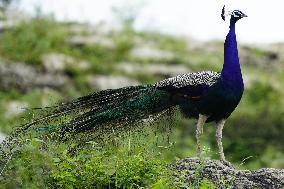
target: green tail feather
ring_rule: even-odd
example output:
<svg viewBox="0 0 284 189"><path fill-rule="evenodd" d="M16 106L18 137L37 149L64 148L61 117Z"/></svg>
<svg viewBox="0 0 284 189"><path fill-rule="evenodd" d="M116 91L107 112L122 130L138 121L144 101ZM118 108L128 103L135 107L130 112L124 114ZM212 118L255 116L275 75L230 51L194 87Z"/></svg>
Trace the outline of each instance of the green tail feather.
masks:
<svg viewBox="0 0 284 189"><path fill-rule="evenodd" d="M137 122L147 118L151 115L157 114L175 105L171 101L171 96L168 92L158 89L153 85L141 85L139 86L134 86L117 89L113 89L96 92L86 96L81 97L70 102L47 108L48 112L43 116L36 119L29 123L24 125L17 129L17 132L23 132L32 128L37 131L53 131L60 128L64 133L73 129L77 132L89 130L99 125L111 123L119 125L126 123ZM68 123L55 126L53 122L58 118L66 115L77 116ZM43 126L45 125L53 125L51 126Z"/></svg>
<svg viewBox="0 0 284 189"><path fill-rule="evenodd" d="M138 122L149 117L149 115L154 115L159 113L175 105L170 100L171 96L168 92L156 89L154 86L147 86L141 87L136 91L129 95L125 96L125 98L121 98L113 100L112 103L106 104L97 109L88 112L78 117L69 123L64 126L64 131L68 131L72 129L78 132L88 130L102 124L108 123L120 125L126 123Z"/></svg>

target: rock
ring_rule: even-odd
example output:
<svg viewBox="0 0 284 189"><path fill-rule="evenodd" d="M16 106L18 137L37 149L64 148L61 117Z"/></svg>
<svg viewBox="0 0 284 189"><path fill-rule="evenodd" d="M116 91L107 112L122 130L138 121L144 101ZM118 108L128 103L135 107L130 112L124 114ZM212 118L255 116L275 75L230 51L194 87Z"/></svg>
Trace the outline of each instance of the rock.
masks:
<svg viewBox="0 0 284 189"><path fill-rule="evenodd" d="M72 46L79 47L86 45L93 46L101 46L106 48L113 49L115 48L115 44L113 40L109 37L107 37L96 35L89 35L85 36L81 35L76 35L78 36L73 36L67 39L67 43Z"/></svg>
<svg viewBox="0 0 284 189"><path fill-rule="evenodd" d="M243 80L245 84L245 88L247 88L247 89L252 87L254 83L258 81L258 78L255 76L251 74L243 74Z"/></svg>
<svg viewBox="0 0 284 189"><path fill-rule="evenodd" d="M5 22L0 22L0 32L2 32L2 31L10 29L14 27L15 25L13 22L9 21L3 21Z"/></svg>
<svg viewBox="0 0 284 189"><path fill-rule="evenodd" d="M110 76L98 75L96 76L90 76L88 79L88 83L90 87L94 90L98 90L113 89L124 87L128 86L139 85L139 82L135 80L130 79L126 77L120 76Z"/></svg>
<svg viewBox="0 0 284 189"><path fill-rule="evenodd" d="M160 48L157 48L153 45L143 45L133 48L130 52L130 56L135 57L133 58L145 59L162 60L170 60L175 58L175 56L173 52L159 49Z"/></svg>
<svg viewBox="0 0 284 189"><path fill-rule="evenodd" d="M8 20L15 23L20 23L24 21L28 21L32 19L33 17L29 14L26 12L20 10L16 8L11 8L11 7L5 10L5 14L6 20Z"/></svg>
<svg viewBox="0 0 284 189"><path fill-rule="evenodd" d="M1 62L0 60L0 89L3 90L9 90L14 89L19 90L25 92L35 88L43 88L47 87L55 89L60 89L64 86L66 86L69 82L70 84L69 79L67 76L54 73L47 73L41 72L37 70L33 67L25 64L23 63L9 63Z"/></svg>
<svg viewBox="0 0 284 189"><path fill-rule="evenodd" d="M200 173L200 178L206 178L210 180L219 188L230 188L243 189L260 188L279 189L284 188L284 170L279 169L265 168L253 171L247 170L238 170L223 164L218 160L204 160L204 162L200 164L200 162L198 159L190 158L185 159L181 160L176 163L170 165L172 168L184 173L188 181L192 180L195 173L196 172Z"/></svg>
<svg viewBox="0 0 284 189"><path fill-rule="evenodd" d="M104 36L109 36L122 31L124 26L123 25L122 23L118 22L105 22L103 21L99 23L95 26L95 32L97 35Z"/></svg>
<svg viewBox="0 0 284 189"><path fill-rule="evenodd" d="M45 88L41 90L41 107L46 107L53 106L53 105L58 103L61 99L61 93L58 91L56 91L50 88Z"/></svg>
<svg viewBox="0 0 284 189"><path fill-rule="evenodd" d="M270 49L270 50L259 47L246 46L242 46L239 51L240 57L240 62L247 65L251 65L269 68L271 68L271 66L276 64L279 60L279 56L278 53Z"/></svg>
<svg viewBox="0 0 284 189"><path fill-rule="evenodd" d="M42 56L42 63L44 67L47 72L58 72L65 71L67 67L75 67L80 69L81 70L86 70L90 67L90 63L86 61L81 60L81 61L69 56L63 54L57 53L50 53Z"/></svg>
<svg viewBox="0 0 284 189"><path fill-rule="evenodd" d="M209 54L217 54L221 55L223 53L224 49L224 44L223 42L213 41L207 42L197 41L193 39L190 39L188 46L187 44L187 49L192 52L194 53Z"/></svg>
<svg viewBox="0 0 284 189"><path fill-rule="evenodd" d="M122 31L123 29L123 25L119 23L113 23L101 22L95 25L87 24L74 24L69 27L69 32L74 35L94 35L105 36L109 36Z"/></svg>
<svg viewBox="0 0 284 189"><path fill-rule="evenodd" d="M14 27L24 21L28 21L31 20L32 17L26 13L23 12L16 9L11 8L7 8L9 9L6 9L4 15L0 15L4 18L0 23L0 32L4 30L10 29Z"/></svg>
<svg viewBox="0 0 284 189"><path fill-rule="evenodd" d="M276 43L278 44L269 45L264 48L267 49L268 49L274 52L276 52L279 57L279 61L284 62L284 43Z"/></svg>
<svg viewBox="0 0 284 189"><path fill-rule="evenodd" d="M0 144L3 142L6 137L7 136L2 133L0 133Z"/></svg>
<svg viewBox="0 0 284 189"><path fill-rule="evenodd" d="M26 102L16 101L12 101L8 102L5 109L6 109L4 117L5 116L7 118L12 118L20 115L26 111L26 108L30 107L28 106L30 105Z"/></svg>
<svg viewBox="0 0 284 189"><path fill-rule="evenodd" d="M75 23L77 24L73 24L68 27L68 30L71 35L76 35L91 34L95 32L95 28L92 26L88 24L83 24Z"/></svg>
<svg viewBox="0 0 284 189"><path fill-rule="evenodd" d="M170 77L175 76L181 74L189 73L192 71L184 65L178 64L173 65L163 64L143 64L129 63L125 62L127 63L122 63L118 64L117 69L125 73L129 74L133 74L135 75L140 74L144 74L157 75L165 77Z"/></svg>

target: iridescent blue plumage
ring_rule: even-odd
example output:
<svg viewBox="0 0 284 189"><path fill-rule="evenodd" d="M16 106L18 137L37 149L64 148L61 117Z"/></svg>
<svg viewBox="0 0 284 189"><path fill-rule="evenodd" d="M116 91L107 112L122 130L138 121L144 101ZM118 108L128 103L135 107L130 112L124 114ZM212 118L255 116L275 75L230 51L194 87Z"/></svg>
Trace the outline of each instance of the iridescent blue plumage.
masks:
<svg viewBox="0 0 284 189"><path fill-rule="evenodd" d="M58 129L65 133L70 131L77 132L89 131L97 127L103 127L104 124L110 124L114 127L137 122L147 119L150 116L157 116L162 112L173 107L178 107L186 117L198 119L196 136L197 140L197 156L200 157L200 138L203 131L202 127L205 122L215 121L217 123L216 136L221 160L225 161L222 144L222 130L226 120L238 105L243 93L244 87L239 60L235 29L236 22L240 19L247 16L240 11L236 10L229 13L231 15L230 24L230 29L224 44L224 63L222 71L219 73L211 71L206 71L194 73L190 73L163 80L151 85L132 86L119 89L101 91L82 97L70 102L53 107L54 109L51 113L23 126L21 130L26 130L29 128L49 121L56 117L72 113L73 112L77 113L74 119L69 122L58 126ZM38 131L49 130L50 126L34 129ZM225 19L225 11L223 7L222 14L222 18Z"/></svg>
<svg viewBox="0 0 284 189"><path fill-rule="evenodd" d="M206 115L206 122L215 121L217 122L230 116L238 104L243 94L244 87L239 60L235 30L235 26L237 19L232 15L231 20L230 29L224 44L224 64L221 73L211 72L203 72L187 74L179 77L183 78L178 81L179 86L176 86L174 82L171 81L176 79L172 78L159 82L159 89L167 90L171 93L177 93L184 97L179 99L179 104L184 114L188 117L198 118L199 114ZM185 80L189 77L189 81ZM197 78L192 76L197 75Z"/></svg>

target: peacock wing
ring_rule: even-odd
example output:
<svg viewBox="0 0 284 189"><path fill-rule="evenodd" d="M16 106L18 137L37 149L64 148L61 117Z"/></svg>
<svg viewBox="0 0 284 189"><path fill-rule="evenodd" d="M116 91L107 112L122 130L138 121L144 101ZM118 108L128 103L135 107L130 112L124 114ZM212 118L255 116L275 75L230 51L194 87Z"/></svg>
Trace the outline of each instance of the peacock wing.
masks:
<svg viewBox="0 0 284 189"><path fill-rule="evenodd" d="M161 90L165 90L173 94L187 99L189 98L193 100L202 98L206 93L210 87L214 86L215 83L219 80L221 75L219 72L207 71L203 71L201 72L189 73L166 79L160 81L155 84L156 87Z"/></svg>

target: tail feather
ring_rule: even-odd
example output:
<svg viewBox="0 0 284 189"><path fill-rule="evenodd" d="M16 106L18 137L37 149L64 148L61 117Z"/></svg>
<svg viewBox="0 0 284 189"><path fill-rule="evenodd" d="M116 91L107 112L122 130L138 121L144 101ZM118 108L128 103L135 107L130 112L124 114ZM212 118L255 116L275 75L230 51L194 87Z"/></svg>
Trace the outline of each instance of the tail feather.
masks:
<svg viewBox="0 0 284 189"><path fill-rule="evenodd" d="M68 123L58 126L63 132L67 132L71 130L78 132L89 130L97 126L98 125L107 123L116 124L129 123L141 120L146 118L150 115L156 114L175 105L171 100L171 96L168 92L158 89L153 85L141 85L139 86L134 86L117 89L113 89L96 92L86 96L81 97L70 102L51 107L47 107L52 110L44 116L34 120L31 122L22 126L20 130L25 131L32 127L42 123L47 123L57 117L76 113L77 116ZM49 127L40 127L34 129L38 131L49 130Z"/></svg>
<svg viewBox="0 0 284 189"><path fill-rule="evenodd" d="M43 108L43 110L48 109L48 113L47 114L36 119L26 124L22 125L19 129L23 131L27 130L31 127L44 122L47 122L53 118L54 118L75 112L87 112L91 110L95 110L100 108L103 106L108 106L117 101L118 101L123 98L127 98L129 96L133 95L142 88L147 87L145 86L130 86L132 87L128 87L117 89L112 89L96 92L86 96L80 97L72 101L67 103L63 103L55 106L47 107Z"/></svg>
<svg viewBox="0 0 284 189"><path fill-rule="evenodd" d="M131 94L141 88L143 86L131 86L133 87L128 87L117 89L111 89L98 92L85 96L79 98L69 103L63 104L59 106L58 107L60 111L63 111L72 110L75 108L93 108L97 105L98 106L112 101L117 98L125 97L126 95Z"/></svg>
<svg viewBox="0 0 284 189"><path fill-rule="evenodd" d="M64 126L64 131L68 131L72 129L78 132L85 131L93 128L98 125L107 123L119 125L123 123L129 123L138 122L149 117L149 115L154 115L159 113L169 108L175 104L170 101L170 94L164 91L159 90L152 86L140 89L124 97L128 98L117 99L108 104L105 104L99 108L90 111L84 114L79 116L69 123Z"/></svg>

